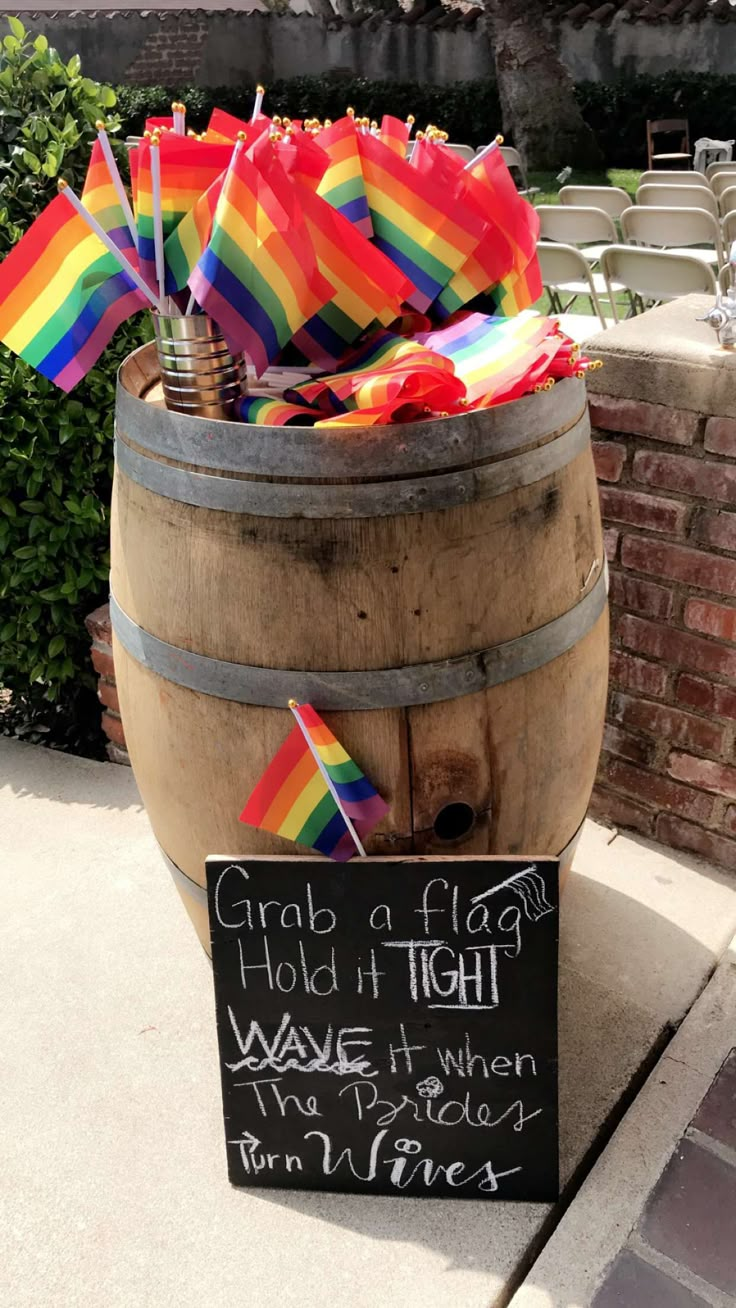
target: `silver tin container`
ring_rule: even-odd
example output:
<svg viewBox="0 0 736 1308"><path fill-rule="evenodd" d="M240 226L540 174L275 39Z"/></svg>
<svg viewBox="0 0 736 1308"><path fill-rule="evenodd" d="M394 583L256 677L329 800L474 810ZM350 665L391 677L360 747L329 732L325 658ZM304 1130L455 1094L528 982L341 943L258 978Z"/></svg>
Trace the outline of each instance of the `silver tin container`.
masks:
<svg viewBox="0 0 736 1308"><path fill-rule="evenodd" d="M236 400L246 391L246 365L242 354L232 354L218 328L206 314L198 314L169 317L153 312L152 317L164 399L168 410L190 415L214 418L231 418Z"/></svg>

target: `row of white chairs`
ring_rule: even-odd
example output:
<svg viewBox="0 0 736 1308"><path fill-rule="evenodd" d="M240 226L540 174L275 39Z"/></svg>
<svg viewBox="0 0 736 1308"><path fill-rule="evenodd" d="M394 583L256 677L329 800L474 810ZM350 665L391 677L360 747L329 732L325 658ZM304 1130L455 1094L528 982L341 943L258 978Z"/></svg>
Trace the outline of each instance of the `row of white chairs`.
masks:
<svg viewBox="0 0 736 1308"><path fill-rule="evenodd" d="M563 317L563 329L581 343L601 327L608 328L621 320L617 297L625 296L628 303L626 317L640 313L654 305L692 293L715 294L717 282L713 268L693 255L614 244L600 250L599 270L595 272L577 247L540 240L537 249L543 283L548 293L552 312ZM580 296L589 298L595 317L569 313L572 306ZM608 317L603 306L608 301Z"/></svg>
<svg viewBox="0 0 736 1308"><path fill-rule="evenodd" d="M598 260L602 249L613 244L623 243L689 253L719 268L725 261L724 252L736 238L736 210L727 215L722 226L710 212L698 209L636 206L627 207L620 216L621 237L611 216L601 209L582 206L540 205L537 209L540 219L540 237L545 240L579 246L583 255L594 265Z"/></svg>

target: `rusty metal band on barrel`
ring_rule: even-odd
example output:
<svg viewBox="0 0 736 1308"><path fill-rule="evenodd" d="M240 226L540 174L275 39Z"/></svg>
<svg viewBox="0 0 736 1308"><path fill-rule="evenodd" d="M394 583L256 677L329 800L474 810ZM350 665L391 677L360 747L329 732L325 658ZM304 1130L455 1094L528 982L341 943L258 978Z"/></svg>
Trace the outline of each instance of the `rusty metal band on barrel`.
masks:
<svg viewBox="0 0 736 1308"><path fill-rule="evenodd" d="M202 905L208 907L207 889L195 881L180 869L159 844L159 849L177 888L185 894L189 895ZM571 858L581 835L583 822L578 829L557 856L564 866L566 858ZM236 856L233 861L242 861L242 859ZM400 855L401 858L411 856Z"/></svg>
<svg viewBox="0 0 736 1308"><path fill-rule="evenodd" d="M525 453L463 469L447 471L421 477L346 484L293 484L268 480L251 480L213 475L163 463L128 445L124 439L116 438L115 453L117 466L126 476L149 491L172 500L207 509L272 517L327 519L382 517L445 509L504 494L550 476L579 456L589 445L589 425L586 412L567 430L547 443Z"/></svg>
<svg viewBox="0 0 736 1308"><path fill-rule="evenodd" d="M505 643L446 660L385 669L323 671L267 668L219 660L167 643L139 626L124 612L111 592L110 611L114 634L131 657L152 672L190 690L231 701L265 707L283 708L292 697L311 704L318 710L366 710L409 707L456 698L507 682L545 665L574 646L594 625L605 608L607 596L606 571L603 566L591 590L570 610L545 625Z"/></svg>

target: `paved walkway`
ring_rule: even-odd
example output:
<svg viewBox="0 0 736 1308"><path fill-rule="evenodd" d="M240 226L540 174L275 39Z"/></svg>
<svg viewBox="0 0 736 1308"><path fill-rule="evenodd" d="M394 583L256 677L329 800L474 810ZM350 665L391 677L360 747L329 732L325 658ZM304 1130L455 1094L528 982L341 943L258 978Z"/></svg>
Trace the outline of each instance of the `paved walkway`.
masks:
<svg viewBox="0 0 736 1308"><path fill-rule="evenodd" d="M505 1304L544 1244L564 1207L232 1190L226 1178L210 969L157 853L130 771L0 739L0 966L6 1003L0 1011L0 1046L7 1071L0 1082L0 1210L5 1238L0 1270L0 1302L19 1308L217 1308L331 1304L332 1308L485 1308ZM561 1163L569 1200L664 1044L705 986L736 927L734 882L694 860L636 840L588 823L563 903L561 957ZM551 1308L587 1308L588 1299L546 1298ZM669 1152L697 1106L697 1099L668 1144ZM699 1098L709 1083L699 1074Z"/></svg>

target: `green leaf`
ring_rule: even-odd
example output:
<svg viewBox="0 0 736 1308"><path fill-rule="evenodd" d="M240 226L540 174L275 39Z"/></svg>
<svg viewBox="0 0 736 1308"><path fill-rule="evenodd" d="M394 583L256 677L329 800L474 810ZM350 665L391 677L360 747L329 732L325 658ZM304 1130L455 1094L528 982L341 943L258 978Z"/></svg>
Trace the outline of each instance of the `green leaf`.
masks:
<svg viewBox="0 0 736 1308"><path fill-rule="evenodd" d="M22 22L16 16L8 14L6 15L9 26L14 37L21 43L24 39L26 34L26 30ZM47 38L37 38L37 40L41 39L45 41Z"/></svg>
<svg viewBox="0 0 736 1308"><path fill-rule="evenodd" d="M14 551L14 557L21 560L35 558L37 554L37 547L29 545L27 546L23 546Z"/></svg>
<svg viewBox="0 0 736 1308"><path fill-rule="evenodd" d="M41 161L35 154L27 150L23 150L22 155L24 161L34 174L38 174L41 170Z"/></svg>
<svg viewBox="0 0 736 1308"><path fill-rule="evenodd" d="M81 60L78 54L76 54L71 57L66 66L66 70L69 76L73 78L78 76L81 68Z"/></svg>
<svg viewBox="0 0 736 1308"><path fill-rule="evenodd" d="M44 53L48 50L48 41L44 34L39 34L35 39L33 43L37 52Z"/></svg>
<svg viewBox="0 0 736 1308"><path fill-rule="evenodd" d="M15 505L12 501L5 497L0 497L0 511L11 518L16 518L17 512Z"/></svg>
<svg viewBox="0 0 736 1308"><path fill-rule="evenodd" d="M66 644L65 637L61 635L55 635L49 643L48 650L49 658L55 658L61 651L65 649Z"/></svg>
<svg viewBox="0 0 736 1308"><path fill-rule="evenodd" d="M99 89L99 101L107 109L112 108L117 102L117 95L111 87L105 86L101 86Z"/></svg>

